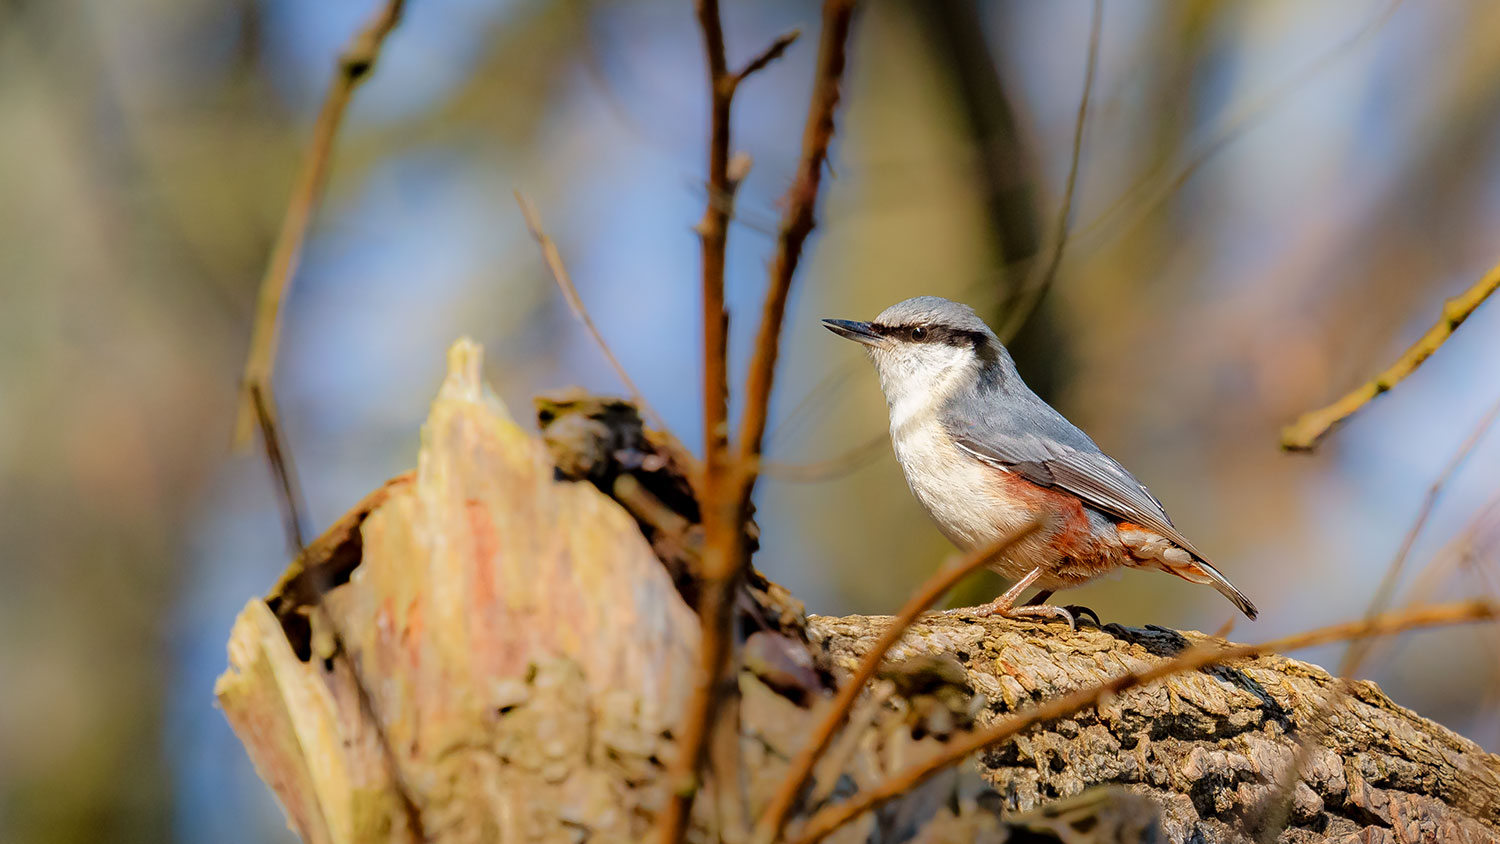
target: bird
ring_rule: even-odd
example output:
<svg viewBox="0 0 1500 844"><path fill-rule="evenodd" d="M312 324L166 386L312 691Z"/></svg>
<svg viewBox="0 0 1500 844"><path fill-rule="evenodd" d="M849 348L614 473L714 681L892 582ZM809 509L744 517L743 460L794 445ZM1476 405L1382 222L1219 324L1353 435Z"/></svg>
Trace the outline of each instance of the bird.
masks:
<svg viewBox="0 0 1500 844"><path fill-rule="evenodd" d="M919 296L894 304L869 322L825 318L824 327L863 346L874 365L889 409L891 444L911 491L943 534L963 552L986 548L1038 517L1043 526L1002 553L989 565L1015 585L988 604L969 611L977 615L1060 620L1076 627L1073 610L1045 602L1058 590L1077 586L1118 568L1156 569L1216 589L1252 620L1258 609L1174 525L1160 501L1119 462L1105 454L1091 438L1033 392L1020 377L1012 357L988 325L969 306L934 296ZM1020 596L1032 586L1040 590L1030 602L1018 606Z"/></svg>

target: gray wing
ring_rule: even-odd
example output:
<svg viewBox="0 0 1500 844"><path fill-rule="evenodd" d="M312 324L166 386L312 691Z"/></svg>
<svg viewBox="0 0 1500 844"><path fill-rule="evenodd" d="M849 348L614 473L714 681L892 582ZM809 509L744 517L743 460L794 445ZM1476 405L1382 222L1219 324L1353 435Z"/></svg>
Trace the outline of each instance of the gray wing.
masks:
<svg viewBox="0 0 1500 844"><path fill-rule="evenodd" d="M1000 424L948 415L943 422L961 448L984 462L1015 473L1036 484L1069 492L1094 508L1120 520L1138 524L1162 535L1200 559L1206 559L1172 524L1161 503L1119 463L1099 450L1090 439L1044 403L1046 410L1012 418Z"/></svg>

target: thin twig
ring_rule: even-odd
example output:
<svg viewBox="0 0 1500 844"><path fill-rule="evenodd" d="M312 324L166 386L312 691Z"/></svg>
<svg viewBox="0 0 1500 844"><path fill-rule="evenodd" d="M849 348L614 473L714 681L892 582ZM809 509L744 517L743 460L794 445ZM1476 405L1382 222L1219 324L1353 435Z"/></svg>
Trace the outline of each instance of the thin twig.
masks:
<svg viewBox="0 0 1500 844"><path fill-rule="evenodd" d="M774 461L761 461L761 473L778 481L794 483L816 483L835 479L859 468L886 449L888 436L884 430L863 442L827 459L802 463L794 463Z"/></svg>
<svg viewBox="0 0 1500 844"><path fill-rule="evenodd" d="M411 788L402 771L382 721L375 710L373 700L358 665L346 646L339 624L321 599L332 585L325 570L319 578L324 581L313 586L316 597L314 611L325 624L333 639L334 651L330 658L341 658L349 668L363 716L371 726L391 776L393 785L410 829L418 841L426 841L422 817ZM294 556L301 558L306 550L304 524L306 511L290 450L283 441L269 395L257 384L251 384L250 394L263 439L266 457L278 481L278 499L282 506L285 525Z"/></svg>
<svg viewBox="0 0 1500 844"><path fill-rule="evenodd" d="M1159 187L1137 203L1135 212L1116 229L1123 234L1130 231L1190 180L1203 166L1277 109L1299 89L1334 66L1343 56L1379 30L1391 19L1404 0L1393 0L1342 41L1316 57L1277 87L1233 112L1217 126L1207 141L1199 146L1186 163L1168 178L1158 182ZM1091 241L1135 201L1165 170L1168 160L1164 158L1080 232L1080 237Z"/></svg>
<svg viewBox="0 0 1500 844"><path fill-rule="evenodd" d="M748 506L767 421L768 408L780 346L780 335L791 285L806 240L815 226L815 208L823 171L834 130L834 112L841 96L841 82L846 60L847 39L853 16L854 0L825 0L819 50L811 100L803 134L802 153L797 172L785 199L786 207L779 230L777 250L771 264L770 278L747 382L745 405L741 420L738 454L740 467L739 492L741 512Z"/></svg>
<svg viewBox="0 0 1500 844"><path fill-rule="evenodd" d="M1103 0L1095 0L1091 18L1084 85L1077 112L1072 144L1071 157L1062 200L1058 213L1051 255L1035 283L1023 286L1017 297L1017 305L1008 314L999 336L1006 344L1012 340L1041 303L1054 282L1063 257L1068 238L1073 202L1080 165L1088 112L1097 70L1102 30Z"/></svg>
<svg viewBox="0 0 1500 844"><path fill-rule="evenodd" d="M1500 287L1500 264L1496 264L1467 290L1445 302L1440 319L1392 364L1374 378L1327 406L1304 414L1282 431L1281 448L1290 451L1312 451L1326 435L1360 409L1410 375L1448 340L1459 326Z"/></svg>
<svg viewBox="0 0 1500 844"><path fill-rule="evenodd" d="M267 461L277 481L279 494L278 499L283 511L283 520L289 544L294 556L301 555L305 546L306 506L302 496L291 454L284 446L271 397L258 383L250 386L250 395L263 440Z"/></svg>
<svg viewBox="0 0 1500 844"><path fill-rule="evenodd" d="M795 436L824 406L835 398L839 392L865 363L863 353L857 358L851 356L823 375L813 387L809 389L791 410L785 413L781 419L767 429L765 443L766 449L790 436Z"/></svg>
<svg viewBox="0 0 1500 844"><path fill-rule="evenodd" d="M840 728L861 692L880 666L886 654L901 638L917 617L966 576L986 565L1043 526L1045 518L1034 518L988 546L970 553L957 564L934 573L906 603L863 657L855 672L842 686L829 709L791 763L790 768L759 820L753 840L757 844L771 844L784 828L787 818L807 779Z"/></svg>
<svg viewBox="0 0 1500 844"><path fill-rule="evenodd" d="M319 111L308 150L305 155L260 288L251 342L242 378L234 440L235 448L245 447L256 424L256 412L251 393L254 388L270 395L280 327L282 306L299 262L309 226L320 204L329 169L334 141L355 88L371 73L386 37L401 20L405 0L387 0L371 21L346 46L339 59L332 83Z"/></svg>
<svg viewBox="0 0 1500 844"><path fill-rule="evenodd" d="M838 101L854 0L825 0L816 69L798 169L787 199L746 389L747 394L735 464L716 465L710 458L704 510L705 534L703 604L702 671L694 699L690 702L679 752L678 767L674 765L673 793L661 827L663 844L681 840L694 776L701 761L703 741L715 717L732 649L729 642L734 590L749 560L740 532L748 513L761 450L788 292L806 239L814 225L814 208L834 124L832 115ZM717 260L719 313L722 317L722 217L713 221L719 232ZM711 205L705 221L713 214L724 214ZM705 247L705 274L709 266L709 254ZM722 402L713 402L715 411L722 410ZM716 441L720 431L710 427Z"/></svg>
<svg viewBox="0 0 1500 844"><path fill-rule="evenodd" d="M1257 838L1262 841L1274 841L1286 823L1296 781L1333 717L1352 691L1352 683L1375 647L1374 639L1361 639L1350 642L1339 667L1340 682L1319 707L1308 731L1300 738L1297 750L1279 779L1278 799L1268 800ZM1406 533L1365 612L1366 619L1376 618L1390 606L1402 573L1416 541L1425 527L1444 490L1500 416L1500 400L1497 400L1483 415L1429 488L1415 518Z"/></svg>
<svg viewBox="0 0 1500 844"><path fill-rule="evenodd" d="M999 336L1005 343L1011 341L1033 314L1055 281L1066 247L1081 160L1087 118L1096 77L1102 30L1103 0L1095 0L1088 43L1084 86L1077 112L1070 162L1053 238L1051 255L1034 282L1026 283L1014 296L1015 307L1009 309ZM886 437L883 431L879 436L870 438L830 458L802 464L762 461L762 472L779 480L797 483L816 483L836 478L862 466L879 453Z"/></svg>
<svg viewBox="0 0 1500 844"><path fill-rule="evenodd" d="M666 431L664 420L647 401L639 388L610 348L586 309L565 265L555 243L545 230L534 205L518 190L513 192L530 234L539 246L544 262L573 314L586 328L596 345L629 393L632 401L651 421L659 430Z"/></svg>
<svg viewBox="0 0 1500 844"><path fill-rule="evenodd" d="M729 71L718 0L697 0L696 12L704 41L710 96L710 129L706 210L697 227L702 255L704 469L699 493L704 531L699 612L701 628L700 672L677 742L679 750L668 772L669 801L657 817L656 832L661 844L675 844L683 839L707 744L726 687L731 645L729 629L733 614L733 596L747 556L742 535L745 509L730 486L727 366L728 315L724 303L725 263L728 223L733 213L733 195L749 164L749 157L731 160L731 104L739 83L783 53L797 36L784 34L737 73Z"/></svg>
<svg viewBox="0 0 1500 844"><path fill-rule="evenodd" d="M728 69L718 0L697 0L697 14L704 41L710 97L710 132L707 180L708 201L697 231L701 241L703 330L703 402L704 470L699 491L705 538L699 610L701 631L699 673L682 731L677 737L677 754L667 774L670 789L667 806L658 814L656 829L660 844L678 844L686 833L689 814L712 727L712 717L723 688L729 645L723 628L731 610L727 577L729 549L737 542L738 528L726 510L727 496L723 494L728 461L727 316L724 303L725 256L733 185L729 175L731 102L736 85Z"/></svg>
<svg viewBox="0 0 1500 844"><path fill-rule="evenodd" d="M843 803L820 810L799 830L793 844L814 844L863 813L905 793L929 777L967 758L970 754L1010 738L1035 725L1065 717L1126 691L1170 676L1238 659L1366 637L1393 635L1409 630L1494 619L1498 608L1491 602L1471 601L1402 610L1367 619L1325 627L1262 644L1221 647L1199 646L1146 670L1128 672L1096 686L1083 689L1050 700L982 730L953 740L935 756L901 771Z"/></svg>
<svg viewBox="0 0 1500 844"><path fill-rule="evenodd" d="M1427 523L1441 495L1454 476L1469 458L1500 416L1500 400L1496 400L1482 416L1427 491L1416 517L1406 533L1366 611L1366 618L1375 617L1390 606L1406 563L1417 539ZM1360 669L1369 650L1368 639L1351 643L1341 664L1340 675L1352 678Z"/></svg>
<svg viewBox="0 0 1500 844"><path fill-rule="evenodd" d="M1497 491L1479 508L1466 527L1436 553L1409 591L1410 603L1427 603L1449 574L1477 564L1476 557L1481 534L1500 526L1500 491ZM1500 542L1491 542L1492 547L1500 548ZM1500 591L1494 597L1500 598Z"/></svg>
<svg viewBox="0 0 1500 844"><path fill-rule="evenodd" d="M732 75L736 86L749 76L763 69L768 65L782 56L787 49L799 38L801 33L799 29L792 29L778 37L759 54L754 57L739 71Z"/></svg>

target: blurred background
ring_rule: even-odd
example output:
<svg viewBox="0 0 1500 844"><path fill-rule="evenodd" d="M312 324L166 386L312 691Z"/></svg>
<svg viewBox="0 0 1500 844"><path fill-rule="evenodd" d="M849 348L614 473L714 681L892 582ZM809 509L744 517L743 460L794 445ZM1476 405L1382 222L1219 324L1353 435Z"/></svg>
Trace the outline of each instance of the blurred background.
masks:
<svg viewBox="0 0 1500 844"><path fill-rule="evenodd" d="M288 558L271 479L262 458L227 448L255 291L335 56L376 7L375 0L10 0L0 3L0 828L0 842L290 841L282 818L212 702L234 614L273 582ZM1066 252L1049 292L1012 347L1028 380L1152 488L1178 523L1264 611L1233 635L1255 641L1360 615L1439 473L1500 393L1500 304L1484 306L1425 367L1307 457L1277 452L1278 427L1369 377L1436 320L1440 305L1500 259L1500 4L1108 1ZM518 187L536 202L603 334L676 434L698 448L698 245L690 227L702 215L707 103L700 40L688 1L412 0L340 136L328 192L287 305L276 391L317 530L415 458L418 432L453 338L468 333L486 344L491 383L522 418L534 393L576 383L601 392L621 389L547 277L510 195ZM762 568L821 613L888 612L951 551L908 493L886 444L833 471L820 463L882 436L887 416L874 376L855 348L822 330L818 317L867 318L908 295L938 294L970 302L999 326L1052 245L1090 45L1091 2L867 0L856 22L849 78L817 229L792 298L768 451L778 464L758 490ZM782 192L792 178L819 18L812 2L726 2L731 65L795 25L808 37L740 90L735 147L755 157L731 235L729 281L736 382L743 372ZM1492 748L1500 748L1496 633L1473 628L1421 635L1381 654L1367 670L1394 698ZM1500 541L1500 434L1485 440L1448 486L1415 549L1407 577L1436 597L1492 593ZM1129 573L1066 596L1120 622L1217 630L1234 611L1213 592L1161 576ZM989 580L956 599L986 600L999 583ZM1304 655L1332 667L1340 648Z"/></svg>

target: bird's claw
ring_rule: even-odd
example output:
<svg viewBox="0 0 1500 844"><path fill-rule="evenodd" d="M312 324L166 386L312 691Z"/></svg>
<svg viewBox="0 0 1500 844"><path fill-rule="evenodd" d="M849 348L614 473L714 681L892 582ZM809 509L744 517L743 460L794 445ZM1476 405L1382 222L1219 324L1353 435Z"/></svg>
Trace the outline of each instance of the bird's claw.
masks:
<svg viewBox="0 0 1500 844"><path fill-rule="evenodd" d="M1077 629L1076 617L1072 611L1076 608L1047 604L1028 605L1016 607L1001 607L992 602L978 607L943 610L943 615L959 615L978 618L985 618L995 616L1020 620L1059 620L1066 621L1071 629ZM1077 608L1084 610L1097 621L1097 616L1086 608Z"/></svg>
<svg viewBox="0 0 1500 844"><path fill-rule="evenodd" d="M1065 605L1063 608L1070 612L1076 619L1086 617L1093 621L1095 626L1103 627L1103 624L1098 614L1092 609L1086 606L1078 605Z"/></svg>
<svg viewBox="0 0 1500 844"><path fill-rule="evenodd" d="M1003 614L1007 617L1020 619L1025 618L1032 618L1038 620L1046 620L1057 619L1066 621L1071 630L1077 630L1076 618L1069 607L1047 604L1039 604L1012 608Z"/></svg>

